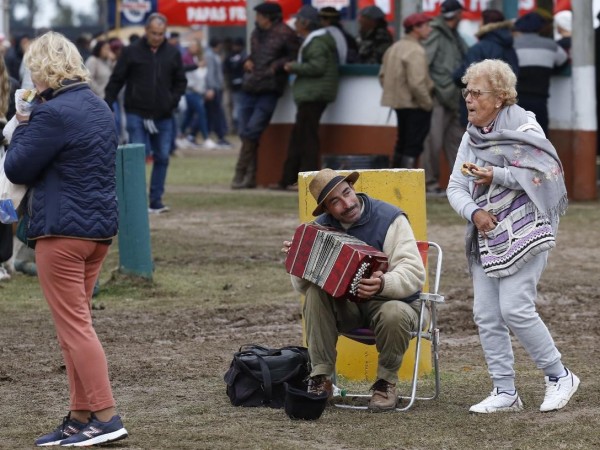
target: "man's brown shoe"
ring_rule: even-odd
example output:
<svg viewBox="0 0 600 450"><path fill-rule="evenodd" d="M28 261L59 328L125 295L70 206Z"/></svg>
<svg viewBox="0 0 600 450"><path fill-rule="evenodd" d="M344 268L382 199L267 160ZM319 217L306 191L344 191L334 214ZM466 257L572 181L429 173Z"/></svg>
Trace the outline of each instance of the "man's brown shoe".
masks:
<svg viewBox="0 0 600 450"><path fill-rule="evenodd" d="M396 385L390 383L382 379L378 379L371 388L373 393L368 405L368 409L374 411L385 411L394 410L396 407L398 398L397 397Z"/></svg>
<svg viewBox="0 0 600 450"><path fill-rule="evenodd" d="M311 377L308 382L308 387L307 392L310 394L319 395L324 392L328 392L328 398L332 400L333 394L333 385L331 380L325 375L316 375L318 376Z"/></svg>

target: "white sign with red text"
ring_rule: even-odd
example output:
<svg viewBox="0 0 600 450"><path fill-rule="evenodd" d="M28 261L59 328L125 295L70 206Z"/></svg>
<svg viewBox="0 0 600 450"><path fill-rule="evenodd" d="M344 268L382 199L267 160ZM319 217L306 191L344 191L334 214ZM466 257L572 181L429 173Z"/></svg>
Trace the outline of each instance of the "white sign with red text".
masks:
<svg viewBox="0 0 600 450"><path fill-rule="evenodd" d="M246 22L246 1L242 0L159 0L158 5L158 11L166 16L170 25L176 25L187 26L197 24L223 26L244 25Z"/></svg>

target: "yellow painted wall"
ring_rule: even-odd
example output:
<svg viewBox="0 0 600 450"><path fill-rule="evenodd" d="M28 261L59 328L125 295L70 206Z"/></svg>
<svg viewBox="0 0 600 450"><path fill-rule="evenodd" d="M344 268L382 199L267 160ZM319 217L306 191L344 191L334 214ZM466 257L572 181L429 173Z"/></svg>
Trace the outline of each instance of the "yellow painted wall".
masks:
<svg viewBox="0 0 600 450"><path fill-rule="evenodd" d="M403 209L408 216L417 240L427 240L426 219L425 172L421 169L410 170L406 169L381 169L379 170L358 170L360 176L355 185L356 191L366 193L373 197L393 204ZM375 381L377 366L377 352L374 346L364 345L344 337L339 338L337 348L338 353L337 366L338 374L354 380L362 380ZM316 202L307 187L317 172L300 173L298 182L299 194L299 217L302 223L313 220L312 212L316 206ZM412 368L414 367L415 343L414 338L405 356L399 372L400 379L407 380L412 379ZM431 372L431 349L429 341L423 341L419 370L420 374ZM340 174L348 174L350 171L339 171Z"/></svg>

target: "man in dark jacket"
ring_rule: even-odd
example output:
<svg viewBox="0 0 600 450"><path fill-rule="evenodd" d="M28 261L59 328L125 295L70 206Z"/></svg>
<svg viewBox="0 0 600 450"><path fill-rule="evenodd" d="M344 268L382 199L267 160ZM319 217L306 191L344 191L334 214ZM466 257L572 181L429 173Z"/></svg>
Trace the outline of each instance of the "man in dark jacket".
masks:
<svg viewBox="0 0 600 450"><path fill-rule="evenodd" d="M231 52L224 61L223 66L226 81L231 93L232 103L232 118L234 131L239 132L239 114L241 103L241 96L244 71L243 66L247 56L245 48L245 43L243 38L237 38L233 40Z"/></svg>
<svg viewBox="0 0 600 450"><path fill-rule="evenodd" d="M358 62L362 64L381 64L383 56L386 51L393 43L393 37L387 28L387 22L385 18L385 13L378 7L373 5L365 7L361 10L358 18L359 27L358 48Z"/></svg>
<svg viewBox="0 0 600 450"><path fill-rule="evenodd" d="M147 154L152 153L153 165L150 184L149 213L160 213L168 211L162 200L174 130L172 117L181 97L185 92L187 82L183 67L181 56L177 48L166 42L165 36L167 25L166 17L161 14L153 13L148 18L145 28L145 36L124 49L122 54L105 89L105 99L110 106L114 103L121 88L125 85L125 106L129 143L145 143Z"/></svg>
<svg viewBox="0 0 600 450"><path fill-rule="evenodd" d="M295 59L299 46L299 40L292 29L282 22L282 10L279 4L266 2L255 6L257 26L251 35L250 54L244 65L245 74L242 89L239 123L239 133L242 143L233 181L231 185L231 189L244 189L256 187L256 167L258 146L260 137L270 121L279 97L283 94L288 77L283 68L285 63Z"/></svg>
<svg viewBox="0 0 600 450"><path fill-rule="evenodd" d="M514 49L512 33L513 22L505 20L504 16L499 10L489 9L483 11L482 15L483 21L483 25L475 35L480 41L468 49L462 65L454 72L454 80L457 85L461 87L466 87L461 80L467 69L471 64L482 61L486 59L498 59L502 60L510 65L515 75L519 76L519 67L517 55ZM460 102L460 117L461 123L465 128L467 125L467 111L465 102Z"/></svg>
<svg viewBox="0 0 600 450"><path fill-rule="evenodd" d="M563 66L568 63L568 54L553 39L544 37L540 34L546 25L545 19L536 12L531 12L519 18L515 23L516 34L514 44L519 63L519 73L517 81L519 100L519 105L525 109L534 113L538 121L547 137L549 123L547 105L550 86L550 79L555 69Z"/></svg>

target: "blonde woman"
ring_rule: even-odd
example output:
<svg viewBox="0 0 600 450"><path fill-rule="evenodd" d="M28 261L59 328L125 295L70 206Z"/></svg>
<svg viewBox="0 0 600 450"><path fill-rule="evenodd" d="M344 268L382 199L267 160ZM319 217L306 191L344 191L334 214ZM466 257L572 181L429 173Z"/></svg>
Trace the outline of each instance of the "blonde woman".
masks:
<svg viewBox="0 0 600 450"><path fill-rule="evenodd" d="M57 429L37 439L36 446L88 446L124 438L128 435L116 411L109 378L105 353L93 327L90 304L93 287L112 240L117 234L117 214L115 171L117 136L113 115L105 102L91 91L88 82L89 74L76 47L61 34L50 31L33 41L24 60L41 99L29 116L16 115L19 122L8 150L4 171L13 183L29 185L27 238L34 242L40 284L50 309L65 362L70 392L69 412Z"/></svg>

